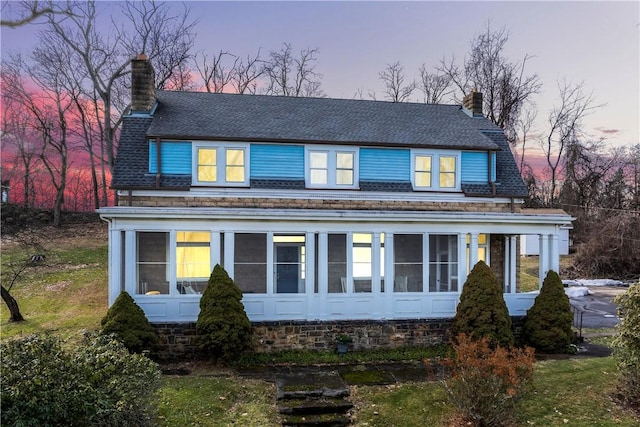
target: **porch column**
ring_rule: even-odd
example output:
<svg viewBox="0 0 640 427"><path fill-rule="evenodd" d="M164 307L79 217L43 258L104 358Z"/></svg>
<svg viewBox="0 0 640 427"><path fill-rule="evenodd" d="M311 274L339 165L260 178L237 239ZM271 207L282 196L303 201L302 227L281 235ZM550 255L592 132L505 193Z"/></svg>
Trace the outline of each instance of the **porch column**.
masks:
<svg viewBox="0 0 640 427"><path fill-rule="evenodd" d="M549 235L543 234L539 236L539 287L541 287L544 279L549 269Z"/></svg>
<svg viewBox="0 0 640 427"><path fill-rule="evenodd" d="M125 253L130 255L126 256L124 262L124 267L125 271L123 276L125 281L124 288L128 293L132 295L136 294L137 282L137 274L136 263L138 256L136 249L136 232L132 230L127 230L125 233Z"/></svg>
<svg viewBox="0 0 640 427"><path fill-rule="evenodd" d="M394 269L394 235L391 233L385 233L385 253L383 261L384 265L384 293L380 296L382 299L382 318L386 318L388 319L393 317L393 304L395 272Z"/></svg>
<svg viewBox="0 0 640 427"><path fill-rule="evenodd" d="M549 235L549 269L554 271L559 274L560 267L559 250L559 235L556 233Z"/></svg>
<svg viewBox="0 0 640 427"><path fill-rule="evenodd" d="M235 239L234 232L230 231L224 231L224 269L228 272L229 277L234 278L235 248Z"/></svg>
<svg viewBox="0 0 640 427"><path fill-rule="evenodd" d="M459 280L458 285L458 291L461 293L468 274L473 267L471 263L471 257L467 255L467 234L463 233L458 235L458 257L459 261L458 270L458 276ZM427 249L423 254L424 268L425 271L429 269L429 253ZM476 236L476 259L477 257L477 234ZM428 284L425 280L425 289L428 289ZM425 236L425 241L429 237Z"/></svg>
<svg viewBox="0 0 640 427"><path fill-rule="evenodd" d="M470 233L469 256L469 270L473 269L478 261L478 233L474 232Z"/></svg>
<svg viewBox="0 0 640 427"><path fill-rule="evenodd" d="M315 233L311 232L305 233L305 289L307 308L307 319L314 319L318 317L318 307L315 298L315 250Z"/></svg>
<svg viewBox="0 0 640 427"><path fill-rule="evenodd" d="M517 239L517 235L505 235L504 276L504 293L516 293L517 275L516 267L517 263L517 252L516 254Z"/></svg>
<svg viewBox="0 0 640 427"><path fill-rule="evenodd" d="M221 245L221 237L220 232L215 231L211 233L210 254L211 270L216 266L214 265L220 264L221 260L221 255L220 251Z"/></svg>
<svg viewBox="0 0 640 427"><path fill-rule="evenodd" d="M372 272L372 294L380 294L381 286L381 261L381 252L380 248L381 244L381 237L379 232L374 232L372 236L372 266L371 264Z"/></svg>
<svg viewBox="0 0 640 427"><path fill-rule="evenodd" d="M126 258L133 258L130 256L126 256L120 251L127 250L124 247L120 230L110 229L108 236L108 243L109 251L108 253L109 261L112 271L108 278L109 282L109 287L108 304L110 307L123 289L124 291L124 281L125 277L124 272L125 265L121 264L124 258L126 264ZM119 286L114 285L119 281ZM110 228L113 224L109 224Z"/></svg>

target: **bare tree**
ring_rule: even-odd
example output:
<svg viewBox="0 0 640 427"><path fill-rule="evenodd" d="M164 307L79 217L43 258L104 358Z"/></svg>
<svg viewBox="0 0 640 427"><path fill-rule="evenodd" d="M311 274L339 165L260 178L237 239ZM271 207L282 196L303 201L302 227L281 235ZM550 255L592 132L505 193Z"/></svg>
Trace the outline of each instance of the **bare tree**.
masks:
<svg viewBox="0 0 640 427"><path fill-rule="evenodd" d="M18 2L14 1L2 0L2 16L5 17L9 16L10 18L0 20L0 26L4 27L15 28L31 23L44 16L56 15L73 16L72 6L70 2L51 1L22 1Z"/></svg>
<svg viewBox="0 0 640 427"><path fill-rule="evenodd" d="M387 67L379 73L379 77L385 85L384 93L386 94L386 98L392 102L406 102L417 87L416 81L412 81L405 83L404 67L397 61L392 64L387 64Z"/></svg>
<svg viewBox="0 0 640 427"><path fill-rule="evenodd" d="M450 76L438 73L432 73L428 71L426 65L423 63L419 70L420 74L420 78L419 89L424 93L424 102L428 104L439 104L443 102L444 97L449 95L451 92L451 80Z"/></svg>
<svg viewBox="0 0 640 427"><path fill-rule="evenodd" d="M298 57L294 53L291 44L285 42L279 51L270 51L269 58L263 65L263 72L267 79L266 94L283 96L302 97L322 96L322 91L320 88L321 75L315 72L318 50L309 48L301 50Z"/></svg>
<svg viewBox="0 0 640 427"><path fill-rule="evenodd" d="M195 65L203 81L206 91L212 93L222 93L226 86L230 85L237 75L237 69L239 58L226 51L221 50L211 58L205 53L197 54L195 58Z"/></svg>
<svg viewBox="0 0 640 427"><path fill-rule="evenodd" d="M526 53L521 62L512 62L503 56L504 48L509 38L506 30L493 31L488 23L486 30L472 41L469 55L461 65L453 57L450 61L442 60L438 70L449 77L452 83L458 90L457 99L459 100L473 88L483 93L483 101L485 114L491 121L503 129L511 142L515 141L515 127L524 103L540 90L541 84L537 74L525 75L526 66L531 57Z"/></svg>
<svg viewBox="0 0 640 427"><path fill-rule="evenodd" d="M262 65L262 61L260 57L260 48L254 56L247 55L246 60L240 59L236 66L236 75L235 79L232 83L237 93L242 94L246 93L253 94L257 93L258 82L264 74L265 70Z"/></svg>
<svg viewBox="0 0 640 427"><path fill-rule="evenodd" d="M518 119L518 131L517 133L518 137L516 141L517 146L519 142L520 157L519 164L519 169L522 175L525 167L525 157L527 145L527 141L533 126L533 124L537 116L537 110L534 108L524 109L524 115Z"/></svg>
<svg viewBox="0 0 640 427"><path fill-rule="evenodd" d="M557 196L557 185L559 170L562 163L566 148L574 141L578 141L582 119L593 110L602 105L594 105L594 100L592 94L584 94L584 83L574 84L568 83L566 80L558 83L560 102L552 108L548 118L548 131L541 145L545 156L550 177L550 185L548 198L550 206L554 207Z"/></svg>

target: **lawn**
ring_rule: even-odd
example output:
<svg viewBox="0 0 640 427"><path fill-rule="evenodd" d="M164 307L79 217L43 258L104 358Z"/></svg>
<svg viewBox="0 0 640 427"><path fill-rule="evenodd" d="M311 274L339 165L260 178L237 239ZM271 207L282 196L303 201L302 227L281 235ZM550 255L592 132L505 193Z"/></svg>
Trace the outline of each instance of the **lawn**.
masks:
<svg viewBox="0 0 640 427"><path fill-rule="evenodd" d="M107 254L106 227L102 224L93 224L48 233L46 265L29 269L12 290L27 321L17 324L7 322L8 312L4 304L0 310L0 339L49 330L73 341L83 329L97 329L107 310ZM273 383L237 377L230 369L204 365L193 367L190 376L164 375L157 398L158 414L157 425L165 427L180 426L279 426L275 405L275 389ZM638 426L640 421L617 407L608 397L615 380L615 364L613 358L572 358L572 359L537 362L533 391L520 402L519 425L553 426L558 425L591 426ZM446 426L454 413L440 382L426 383L409 383L385 386L364 386L352 387L354 426ZM3 240L1 257L3 264L12 259L32 255ZM293 353L287 356L293 361L297 359L312 363L322 362L322 358L309 353L297 355ZM399 355L389 354L390 358L403 356L420 358L421 352ZM384 356L380 351L368 356L377 359ZM523 266L523 273L529 273L532 266ZM257 357L253 361L269 364ZM597 331L602 336L608 331Z"/></svg>

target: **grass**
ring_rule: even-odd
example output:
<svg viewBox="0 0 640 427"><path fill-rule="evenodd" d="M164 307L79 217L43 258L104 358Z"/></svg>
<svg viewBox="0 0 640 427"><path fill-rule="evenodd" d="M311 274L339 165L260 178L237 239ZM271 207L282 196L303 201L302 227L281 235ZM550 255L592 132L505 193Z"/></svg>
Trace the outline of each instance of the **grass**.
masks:
<svg viewBox="0 0 640 427"><path fill-rule="evenodd" d="M107 243L104 228L72 230L50 238L46 266L30 269L11 292L17 299L27 322L17 324L7 323L8 311L3 304L0 309L0 339L49 330L66 338L79 336L81 329L97 329L107 309ZM519 426L638 426L639 420L616 406L608 397L615 383L616 369L613 358L574 358L538 362L532 392L519 403ZM275 389L272 383L238 377L221 368L196 366L188 376L165 375L157 397L158 415L156 425L163 427L200 426L278 426L279 421L275 405ZM352 386L354 426L447 426L454 417L453 409L440 382ZM238 363L242 365L261 364L277 364L358 363L394 360L419 360L429 357L441 356L447 346L428 350L412 348L383 351L349 352L341 358L332 352L284 352L276 354L246 355ZM10 245L2 244L2 262L25 257L24 252ZM523 258L522 274L537 275L537 259ZM584 331L600 336L610 334L610 330ZM606 336L589 339L602 339L604 344L608 342Z"/></svg>
<svg viewBox="0 0 640 427"><path fill-rule="evenodd" d="M525 256L520 258L520 292L527 292L534 291L539 289L538 275L539 275L539 256ZM560 267L561 271L571 263L571 255L560 257Z"/></svg>

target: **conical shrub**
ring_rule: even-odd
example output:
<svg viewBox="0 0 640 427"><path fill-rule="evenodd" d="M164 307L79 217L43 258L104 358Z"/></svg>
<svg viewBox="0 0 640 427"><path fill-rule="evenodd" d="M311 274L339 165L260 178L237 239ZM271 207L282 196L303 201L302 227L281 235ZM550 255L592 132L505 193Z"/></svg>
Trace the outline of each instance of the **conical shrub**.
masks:
<svg viewBox="0 0 640 427"><path fill-rule="evenodd" d="M538 351L545 353L563 353L568 351L573 337L572 323L573 317L569 300L564 290L564 285L556 272L550 270L545 277L540 293L536 298L532 307L528 310L523 330L525 341Z"/></svg>
<svg viewBox="0 0 640 427"><path fill-rule="evenodd" d="M487 338L492 345L499 345L503 347L514 345L514 338L511 319L504 299L502 287L490 267L482 261L478 261L468 276L463 288L451 329L451 333L454 338L462 333L469 334L473 339Z"/></svg>
<svg viewBox="0 0 640 427"><path fill-rule="evenodd" d="M122 291L101 322L102 328L102 332L106 334L115 334L130 352L136 353L140 353L145 350L152 350L157 342L157 334L154 328L150 324L143 311L126 291Z"/></svg>
<svg viewBox="0 0 640 427"><path fill-rule="evenodd" d="M196 325L198 347L204 356L216 360L229 361L245 351L251 348L252 336L252 328L241 301L243 294L221 265L216 265L211 275L207 286L200 301L200 311Z"/></svg>

